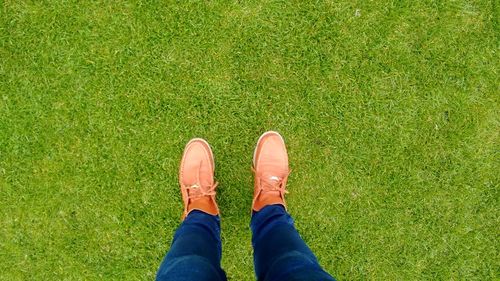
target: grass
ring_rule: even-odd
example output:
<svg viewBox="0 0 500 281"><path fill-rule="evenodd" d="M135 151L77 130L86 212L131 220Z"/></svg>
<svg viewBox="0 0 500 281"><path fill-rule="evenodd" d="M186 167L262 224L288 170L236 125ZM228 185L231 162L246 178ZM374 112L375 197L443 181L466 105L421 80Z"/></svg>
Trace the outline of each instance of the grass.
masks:
<svg viewBox="0 0 500 281"><path fill-rule="evenodd" d="M168 247L181 215L181 202L177 184L178 161L185 143L192 137L204 137L212 144L216 159L220 206L222 213L223 265L231 280L254 280L249 226L252 180L250 168L253 148L259 135L270 128L279 131L286 137L293 171L289 180L289 208L303 237L316 254L324 268L339 279L414 280L444 279L485 280L497 279L500 274L499 241L499 116L498 75L499 5L494 1L209 1L26 1L0 0L0 280L151 280Z"/></svg>

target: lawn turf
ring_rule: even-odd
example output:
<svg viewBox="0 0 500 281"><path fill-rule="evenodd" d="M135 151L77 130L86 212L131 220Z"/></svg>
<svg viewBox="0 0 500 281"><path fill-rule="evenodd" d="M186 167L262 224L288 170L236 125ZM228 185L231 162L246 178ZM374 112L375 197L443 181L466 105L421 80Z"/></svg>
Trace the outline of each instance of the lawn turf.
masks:
<svg viewBox="0 0 500 281"><path fill-rule="evenodd" d="M216 159L219 203L222 214L223 266L230 280L254 280L249 224L252 185L251 158L258 135L269 129L279 130L287 141L291 164L288 204L299 231L326 270L341 280L403 280L496 279L500 276L499 237L499 88L498 77L499 7L496 1L59 1L26 1L0 0L0 280L152 280L179 223L182 208L177 181L178 162L185 143L192 137L205 137L212 145Z"/></svg>

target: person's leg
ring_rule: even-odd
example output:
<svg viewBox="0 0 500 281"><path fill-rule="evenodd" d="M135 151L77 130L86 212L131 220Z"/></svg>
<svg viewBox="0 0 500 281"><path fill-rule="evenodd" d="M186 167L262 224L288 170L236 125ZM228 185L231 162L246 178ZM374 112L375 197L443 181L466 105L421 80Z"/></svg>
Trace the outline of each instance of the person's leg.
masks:
<svg viewBox="0 0 500 281"><path fill-rule="evenodd" d="M179 172L179 180L182 197L184 203L183 222L175 234L170 251L168 252L157 273L156 280L211 281L227 280L220 264L221 254L219 211L215 198L216 184L214 180L214 172L215 166L212 152L208 143L201 139L192 139L186 146L181 160Z"/></svg>
<svg viewBox="0 0 500 281"><path fill-rule="evenodd" d="M226 280L226 276L220 265L221 255L220 225L219 216L211 215L197 210L193 210L189 214L175 233L171 248L165 257L157 273L156 280L170 280L189 281L193 280L208 281L213 281Z"/></svg>
<svg viewBox="0 0 500 281"><path fill-rule="evenodd" d="M335 280L320 267L316 258L295 229L292 219L285 209L286 182L289 174L287 150L283 139L279 133L273 132L267 132L260 137L254 154L253 165L255 176L254 197L252 205L253 213L251 223L251 227L253 235L252 242L254 249L254 261L256 276L259 281L298 280L318 281L323 280Z"/></svg>
<svg viewBox="0 0 500 281"><path fill-rule="evenodd" d="M251 223L252 235L252 244L254 248L254 263L256 276L259 281L292 280L306 280L310 281L323 280L335 280L331 276L322 269L313 253L305 243L295 229L293 220L282 205L279 204L275 205L268 205L264 207L259 211L253 213Z"/></svg>

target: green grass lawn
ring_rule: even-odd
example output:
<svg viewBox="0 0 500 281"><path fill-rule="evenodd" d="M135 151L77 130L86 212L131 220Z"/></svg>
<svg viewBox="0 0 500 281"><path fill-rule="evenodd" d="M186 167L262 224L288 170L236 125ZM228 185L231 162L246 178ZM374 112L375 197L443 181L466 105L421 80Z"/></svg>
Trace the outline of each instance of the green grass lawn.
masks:
<svg viewBox="0 0 500 281"><path fill-rule="evenodd" d="M300 232L326 270L339 279L414 280L498 279L500 275L499 196L499 15L500 7L496 1L272 1L26 1L0 0L0 280L152 280L180 221L182 206L177 181L178 164L184 144L192 137L204 137L211 143L216 157L219 204L222 212L223 266L230 280L254 280L249 226L252 185L251 161L253 149L260 134L269 129L281 131L287 142L293 171L289 179L289 208Z"/></svg>

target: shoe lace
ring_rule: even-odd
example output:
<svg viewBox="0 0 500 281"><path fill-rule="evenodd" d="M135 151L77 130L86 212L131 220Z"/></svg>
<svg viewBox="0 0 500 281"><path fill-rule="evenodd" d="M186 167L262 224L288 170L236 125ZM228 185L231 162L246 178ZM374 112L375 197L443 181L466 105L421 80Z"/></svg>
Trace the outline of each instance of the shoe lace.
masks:
<svg viewBox="0 0 500 281"><path fill-rule="evenodd" d="M290 193L286 189L286 184L290 171L282 178L274 176L270 176L258 175L259 181L259 193L263 191L265 192L272 191L278 191L282 197L285 194Z"/></svg>
<svg viewBox="0 0 500 281"><path fill-rule="evenodd" d="M202 189L200 184L197 183L192 185L186 186L185 187L186 190L188 190L188 195L189 199L194 199L192 200L198 199L205 196L215 196L216 194L215 190L218 184L219 183L215 182L206 190Z"/></svg>

